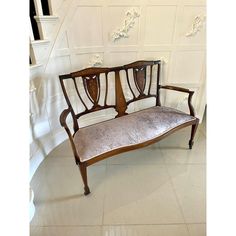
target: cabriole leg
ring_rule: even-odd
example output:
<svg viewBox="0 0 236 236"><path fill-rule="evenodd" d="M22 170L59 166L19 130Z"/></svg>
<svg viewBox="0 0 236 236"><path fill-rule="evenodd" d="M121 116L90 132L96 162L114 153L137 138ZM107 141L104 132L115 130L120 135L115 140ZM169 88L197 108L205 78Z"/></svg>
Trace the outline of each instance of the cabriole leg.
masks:
<svg viewBox="0 0 236 236"><path fill-rule="evenodd" d="M199 121L197 121L197 123L193 125L192 124L191 133L191 137L189 141L189 149L192 149L192 147L194 143L193 139L194 141L194 136L195 136Z"/></svg>
<svg viewBox="0 0 236 236"><path fill-rule="evenodd" d="M90 190L88 186L87 179L87 169L86 165L82 164L79 164L80 172L83 180L84 186L84 195L88 195L90 192Z"/></svg>

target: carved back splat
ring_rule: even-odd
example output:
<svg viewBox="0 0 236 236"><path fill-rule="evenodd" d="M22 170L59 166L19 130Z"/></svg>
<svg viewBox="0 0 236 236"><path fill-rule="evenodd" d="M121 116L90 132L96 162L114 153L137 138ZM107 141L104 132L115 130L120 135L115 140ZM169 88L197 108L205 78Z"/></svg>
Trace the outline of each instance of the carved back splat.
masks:
<svg viewBox="0 0 236 236"><path fill-rule="evenodd" d="M98 106L98 103L100 95L100 84L99 75L91 75L93 76L86 77L82 77L83 81L84 88L87 95L89 99L93 104L93 108L94 107Z"/></svg>
<svg viewBox="0 0 236 236"><path fill-rule="evenodd" d="M159 97L159 91L158 89L156 94L151 94L151 88L153 72L153 66L157 64L158 66L157 68L158 72L157 84L158 86L159 82L160 61L136 61L138 62L131 63L124 66L124 68L126 72L126 78L128 86L133 96L133 98L127 101L127 105L128 105L133 102L144 98L155 97ZM134 83L139 94L140 95L135 96L134 90L131 86L130 79L128 71L130 68L133 72L133 75ZM144 92L147 85L147 77L146 73L149 66L150 68L149 87L146 95Z"/></svg>
<svg viewBox="0 0 236 236"><path fill-rule="evenodd" d="M139 68L134 68L133 71L134 81L137 88L140 94L140 95L144 95L143 94L145 88L146 82L146 67L143 67Z"/></svg>
<svg viewBox="0 0 236 236"><path fill-rule="evenodd" d="M133 63L122 66L109 68L89 68L68 74L62 75L59 76L61 85L67 104L70 109L73 120L75 133L79 128L77 120L83 115L96 111L109 108L114 108L118 114L115 117L119 117L127 114L126 110L129 104L133 102L144 98L155 97L158 105L160 105L159 100L159 87L160 61L137 61ZM72 79L75 89L75 91L85 110L77 114L73 110L71 103L64 84L64 80L68 79ZM109 72L115 72L115 104L109 105L107 104L107 100L109 77ZM122 87L120 77L120 73L123 69L126 73L126 77L129 89L132 91L133 98L127 101L125 99L124 93ZM151 94L151 87L153 66L157 64L158 65L157 82L157 87L156 94ZM79 91L78 86L76 79L81 80L87 97L93 104L92 108L88 107L82 97ZM140 95L136 96L132 87L131 86L130 79L128 73L129 68L133 71L134 79L134 83ZM144 93L147 83L146 72L149 65L150 67L150 80L147 94ZM105 86L104 91L101 91L101 74L105 74ZM104 100L104 105L99 104L100 96L102 92L105 93Z"/></svg>

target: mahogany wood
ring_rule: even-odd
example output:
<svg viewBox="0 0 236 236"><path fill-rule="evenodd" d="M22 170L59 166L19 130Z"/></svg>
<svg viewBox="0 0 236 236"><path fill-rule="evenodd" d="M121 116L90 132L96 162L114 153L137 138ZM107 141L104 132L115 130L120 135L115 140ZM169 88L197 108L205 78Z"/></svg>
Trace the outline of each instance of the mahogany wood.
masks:
<svg viewBox="0 0 236 236"><path fill-rule="evenodd" d="M126 111L129 104L136 101L152 97L156 98L156 106L161 106L160 99L160 89L165 89L188 93L188 105L191 116L195 116L194 109L191 102L194 91L179 87L166 85L160 85L160 78L161 62L160 60L152 61L146 61L138 61L122 66L107 68L89 68L59 76L60 82L64 96L68 106L68 108L63 111L60 116L60 122L62 127L64 127L68 135L76 163L79 167L84 185L84 195L90 194L90 190L88 186L87 175L87 167L97 162L120 153L147 146L160 140L178 130L191 125L192 126L191 135L189 142L189 148L192 149L193 141L199 121L197 118L188 122L178 126L164 134L151 140L134 145L123 147L115 150L111 150L87 161L81 162L75 147L74 139L73 138L75 134L79 129L78 119L82 116L95 111L111 108L113 108L117 113L116 117L120 117L128 114ZM72 80L78 97L84 107L84 111L80 112L76 114L73 108L64 83L67 80ZM115 73L115 104L108 105L107 102L108 87L110 78L108 74L112 72ZM125 98L121 83L120 74L121 70L125 71L127 85L131 92L133 98L129 100ZM79 91L77 80L81 80L84 88L85 94L89 100L93 104L90 109L83 99ZM101 74L105 74L105 94L103 104L99 104L99 100L101 95ZM154 65L157 65L156 90L156 94L151 94L151 89L153 77ZM72 134L67 125L66 120L69 114L72 116L73 122L73 128L74 132ZM139 94L135 95L134 89L131 85L131 79L129 76L129 70L133 71L133 82ZM147 68L150 67L149 86L147 83ZM148 86L147 92L145 93L146 86Z"/></svg>
<svg viewBox="0 0 236 236"><path fill-rule="evenodd" d="M177 91L187 93L189 94L188 99L188 104L190 112L191 117L192 116L195 116L195 112L191 102L192 101L192 97L194 93L195 92L188 89L175 86L165 85L166 86L159 85L159 89L165 89Z"/></svg>
<svg viewBox="0 0 236 236"><path fill-rule="evenodd" d="M119 72L117 69L115 72L115 86L116 102L116 108L115 108L117 112L118 113L116 117L118 117L128 114L125 112L127 108L127 106L123 92L121 83L120 79Z"/></svg>

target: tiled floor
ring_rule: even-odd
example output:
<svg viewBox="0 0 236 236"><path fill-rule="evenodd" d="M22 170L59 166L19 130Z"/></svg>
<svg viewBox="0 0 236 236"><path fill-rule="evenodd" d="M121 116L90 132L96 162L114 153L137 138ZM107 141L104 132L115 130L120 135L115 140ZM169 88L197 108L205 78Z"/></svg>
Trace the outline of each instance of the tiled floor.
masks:
<svg viewBox="0 0 236 236"><path fill-rule="evenodd" d="M32 180L31 186L35 194L36 213L31 223L31 236L160 236L206 236L206 198L205 194L206 170L206 139L205 122L203 122L197 132L194 146L192 150L187 150L190 128L186 128L151 146L119 155L96 164L88 168L89 185L92 192L89 196L83 196L83 187L78 167L75 165L70 147L67 141L58 146L44 161L40 166Z"/></svg>

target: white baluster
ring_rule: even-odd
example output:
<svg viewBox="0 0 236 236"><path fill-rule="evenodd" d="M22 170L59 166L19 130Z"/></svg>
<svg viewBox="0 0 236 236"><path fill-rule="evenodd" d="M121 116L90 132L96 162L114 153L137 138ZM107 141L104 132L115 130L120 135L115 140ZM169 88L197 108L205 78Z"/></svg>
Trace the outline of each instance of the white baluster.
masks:
<svg viewBox="0 0 236 236"><path fill-rule="evenodd" d="M51 0L48 0L49 14L52 15L53 15L52 5Z"/></svg>
<svg viewBox="0 0 236 236"><path fill-rule="evenodd" d="M29 29L30 32L29 33L30 35L29 36L31 41L35 40L34 39L34 36L31 23L30 19L29 18L29 25L30 31Z"/></svg>
<svg viewBox="0 0 236 236"><path fill-rule="evenodd" d="M37 17L38 16L42 16L43 14L41 0L34 0L34 3Z"/></svg>

